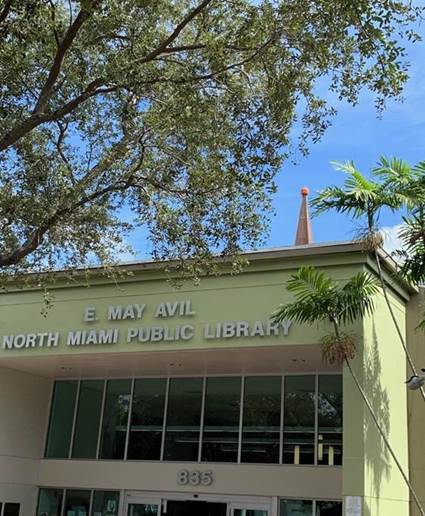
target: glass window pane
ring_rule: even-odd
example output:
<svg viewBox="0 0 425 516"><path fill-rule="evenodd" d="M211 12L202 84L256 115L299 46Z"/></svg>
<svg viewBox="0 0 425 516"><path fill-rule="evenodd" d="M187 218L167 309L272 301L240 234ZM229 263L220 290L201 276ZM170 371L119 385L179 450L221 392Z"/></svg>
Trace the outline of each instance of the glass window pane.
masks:
<svg viewBox="0 0 425 516"><path fill-rule="evenodd" d="M199 439L203 381L202 378L172 378L170 382L168 401L167 418L167 429L166 433L164 459L176 461L194 461L198 460Z"/></svg>
<svg viewBox="0 0 425 516"><path fill-rule="evenodd" d="M60 516L61 512L62 505L63 491L62 489L50 489L41 488L39 491L38 505L37 512L37 516Z"/></svg>
<svg viewBox="0 0 425 516"><path fill-rule="evenodd" d="M4 512L3 511L3 516L19 516L20 510L20 504L18 503L5 503Z"/></svg>
<svg viewBox="0 0 425 516"><path fill-rule="evenodd" d="M88 516L89 512L90 500L90 490L66 490L65 502L64 511L64 516Z"/></svg>
<svg viewBox="0 0 425 516"><path fill-rule="evenodd" d="M127 516L156 516L158 513L158 505L150 504L130 504L129 503L128 508Z"/></svg>
<svg viewBox="0 0 425 516"><path fill-rule="evenodd" d="M92 508L91 512L91 516L118 516L119 504L119 491L94 491Z"/></svg>
<svg viewBox="0 0 425 516"><path fill-rule="evenodd" d="M48 458L69 458L69 452L72 429L78 381L56 381L54 387L50 417L47 443L45 456Z"/></svg>
<svg viewBox="0 0 425 516"><path fill-rule="evenodd" d="M242 453L241 458L242 462L259 463L279 463L280 421L281 393L281 377L246 377L245 380L243 416Z"/></svg>
<svg viewBox="0 0 425 516"><path fill-rule="evenodd" d="M335 465L342 465L342 375L319 375L318 402L318 464Z"/></svg>
<svg viewBox="0 0 425 516"><path fill-rule="evenodd" d="M124 456L130 397L131 385L131 380L111 380L107 382L105 402L102 427L101 448L100 458L105 459L115 459L122 460Z"/></svg>
<svg viewBox="0 0 425 516"><path fill-rule="evenodd" d="M81 380L78 404L74 441L73 445L72 458L88 458L86 459L96 458L97 447L103 392L104 384L104 380Z"/></svg>
<svg viewBox="0 0 425 516"><path fill-rule="evenodd" d="M128 454L127 459L150 460L159 460L160 458L166 386L166 379L141 379L135 381L132 409L130 433Z"/></svg>
<svg viewBox="0 0 425 516"><path fill-rule="evenodd" d="M235 509L233 514L235 515L233 516L266 516L268 515L268 511L264 510L250 509Z"/></svg>
<svg viewBox="0 0 425 516"><path fill-rule="evenodd" d="M240 411L241 383L241 377L228 377L222 378L207 378L204 423L202 442L202 460L212 462L237 462L238 450L239 425Z"/></svg>
<svg viewBox="0 0 425 516"><path fill-rule="evenodd" d="M285 377L284 422L283 462L291 464L314 464L314 443L315 421L315 375L296 375Z"/></svg>
<svg viewBox="0 0 425 516"><path fill-rule="evenodd" d="M316 501L316 516L342 516L342 502L332 501Z"/></svg>
<svg viewBox="0 0 425 516"><path fill-rule="evenodd" d="M308 500L280 500L280 516L313 516L313 505L312 501Z"/></svg>

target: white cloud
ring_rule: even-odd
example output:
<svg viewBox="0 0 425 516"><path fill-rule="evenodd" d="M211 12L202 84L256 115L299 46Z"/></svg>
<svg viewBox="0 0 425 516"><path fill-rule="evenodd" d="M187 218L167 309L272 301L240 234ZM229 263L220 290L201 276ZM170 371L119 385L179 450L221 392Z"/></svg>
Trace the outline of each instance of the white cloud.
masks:
<svg viewBox="0 0 425 516"><path fill-rule="evenodd" d="M382 236L383 234L384 241L383 245L385 250L390 254L397 250L403 249L402 243L398 235L402 225L396 225L392 226L383 227L381 230Z"/></svg>

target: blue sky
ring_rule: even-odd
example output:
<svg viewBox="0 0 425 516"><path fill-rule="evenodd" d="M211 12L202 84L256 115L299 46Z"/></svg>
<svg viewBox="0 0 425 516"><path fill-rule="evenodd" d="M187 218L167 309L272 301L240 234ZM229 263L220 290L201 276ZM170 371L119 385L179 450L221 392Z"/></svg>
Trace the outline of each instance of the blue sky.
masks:
<svg viewBox="0 0 425 516"><path fill-rule="evenodd" d="M391 101L379 119L373 104L373 96L368 92L363 93L359 104L353 107L345 103L336 104L339 112L321 142L311 147L310 155L304 158L300 157L296 165L287 162L282 168L278 181L279 189L274 201L276 215L272 221L268 247L274 247L293 243L300 199L299 191L302 186L308 186L312 194L330 184L340 184L344 178L343 173L334 170L329 162L353 160L359 169L366 172L372 168L381 155L400 157L412 164L425 160L425 75L423 71L425 60L425 41L415 45L409 50L410 78L405 88L403 102ZM354 229L353 225L347 217L331 213L313 219L314 240L318 242L352 239ZM399 222L399 216L384 212L381 217L381 226L392 227Z"/></svg>
<svg viewBox="0 0 425 516"><path fill-rule="evenodd" d="M413 45L409 50L410 78L405 88L403 101L390 101L380 118L375 110L373 94L366 91L362 93L359 104L354 107L344 102L333 102L338 112L321 142L310 147L310 153L308 157L298 156L296 166L288 160L283 166L278 177L278 191L274 198L274 208L276 213L271 222L270 233L265 247L276 247L293 244L297 222L300 200L300 190L302 186L309 186L311 194L331 184L340 184L344 178L343 173L335 171L330 162L353 160L359 169L366 172L374 166L381 155L399 157L413 164L425 159L425 74L422 67L425 62L425 41ZM349 240L355 236L355 228L349 218L333 213L329 213L313 219L313 233L315 242ZM129 239L139 258L148 258L151 246L143 231L137 230ZM392 239L396 233L391 228L400 222L399 216L389 213L383 213L381 217L381 226L386 227ZM325 96L329 96L328 91L318 92ZM425 36L425 31L423 27L420 32ZM131 259L130 255L122 258Z"/></svg>

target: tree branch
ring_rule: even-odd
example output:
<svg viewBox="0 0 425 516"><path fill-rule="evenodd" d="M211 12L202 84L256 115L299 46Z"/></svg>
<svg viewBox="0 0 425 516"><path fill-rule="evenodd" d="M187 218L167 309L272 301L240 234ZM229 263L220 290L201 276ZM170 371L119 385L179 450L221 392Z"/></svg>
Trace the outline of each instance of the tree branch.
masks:
<svg viewBox="0 0 425 516"><path fill-rule="evenodd" d="M35 128L44 123L59 120L71 112L88 99L98 94L108 93L116 90L118 87L116 86L108 88L99 88L104 82L104 80L99 78L90 83L81 94L57 110L49 113L34 113L20 124L4 135L0 142L0 151L4 150L14 144L15 142Z"/></svg>
<svg viewBox="0 0 425 516"><path fill-rule="evenodd" d="M144 63L151 61L166 50L169 45L176 39L184 28L200 13L210 4L212 0L203 0L198 6L188 13L182 21L176 26L174 30L166 39L162 41L158 47L149 53L138 62Z"/></svg>
<svg viewBox="0 0 425 516"><path fill-rule="evenodd" d="M12 0L6 0L3 8L1 12L0 13L0 24L4 22L8 15L11 9L12 4Z"/></svg>
<svg viewBox="0 0 425 516"><path fill-rule="evenodd" d="M43 112L52 91L54 85L60 73L63 61L67 52L71 46L83 24L90 15L90 11L86 9L81 9L71 26L68 28L62 41L58 47L47 79L40 93L38 101L34 109L34 114ZM92 0L92 7L95 7L101 0Z"/></svg>
<svg viewBox="0 0 425 516"><path fill-rule="evenodd" d="M101 189L97 190L90 194L85 194L76 202L67 205L63 203L61 208L57 210L43 222L39 226L26 241L16 250L6 255L0 256L0 267L6 267L18 263L32 253L38 248L47 232L54 227L59 220L66 216L74 213L80 208L87 204L95 201L111 193L124 191L133 186L138 186L131 181L131 176L135 171L134 169L125 180L119 180ZM125 143L121 141L116 144L113 152L104 160L100 163L94 166L86 176L77 183L76 188L83 188L95 177L99 174L106 171L111 164L115 160L117 152L124 152L124 145L127 146L129 142L127 140ZM136 171L140 168L142 163L139 158L136 165Z"/></svg>

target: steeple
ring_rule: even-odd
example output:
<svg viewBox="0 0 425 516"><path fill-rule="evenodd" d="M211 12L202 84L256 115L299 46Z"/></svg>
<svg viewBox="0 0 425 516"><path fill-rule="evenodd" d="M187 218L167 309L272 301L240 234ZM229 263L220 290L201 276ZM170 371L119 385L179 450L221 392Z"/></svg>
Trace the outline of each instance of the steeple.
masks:
<svg viewBox="0 0 425 516"><path fill-rule="evenodd" d="M301 204L299 215L297 230L295 240L295 246L303 245L307 245L313 243L313 237L308 207L307 197L309 193L309 189L307 187L303 187L301 190L302 199Z"/></svg>

